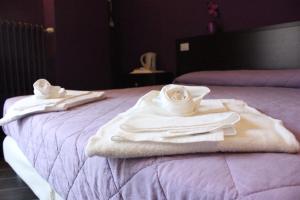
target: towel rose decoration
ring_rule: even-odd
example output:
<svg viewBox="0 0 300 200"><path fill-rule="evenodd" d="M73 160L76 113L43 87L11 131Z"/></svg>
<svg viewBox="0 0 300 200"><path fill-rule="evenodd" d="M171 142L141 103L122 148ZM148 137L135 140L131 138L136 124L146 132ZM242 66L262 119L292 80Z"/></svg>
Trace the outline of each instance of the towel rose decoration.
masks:
<svg viewBox="0 0 300 200"><path fill-rule="evenodd" d="M206 87L198 87L197 96L195 97L192 96L189 90L190 89L192 90L193 86L187 86L175 85L171 84L163 87L160 92L160 98L162 105L162 107L171 113L177 115L181 116L184 115L193 115L197 110L202 98L210 92L210 90Z"/></svg>
<svg viewBox="0 0 300 200"><path fill-rule="evenodd" d="M45 79L38 79L33 85L34 90L34 94L36 97L37 98L44 99L61 98L65 96L66 95L66 91L65 89L60 87L61 86L53 86Z"/></svg>

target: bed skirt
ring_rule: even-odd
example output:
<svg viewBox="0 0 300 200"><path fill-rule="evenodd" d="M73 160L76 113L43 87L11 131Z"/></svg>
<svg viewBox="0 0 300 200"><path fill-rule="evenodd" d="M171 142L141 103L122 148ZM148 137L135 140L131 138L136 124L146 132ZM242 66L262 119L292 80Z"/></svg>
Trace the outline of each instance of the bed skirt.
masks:
<svg viewBox="0 0 300 200"><path fill-rule="evenodd" d="M8 136L4 139L3 143L3 147L4 157L5 161L9 164L18 175L29 187L39 199L44 200L62 200L62 199L50 186L47 181L42 178L37 172L25 156L18 146L16 142L12 137Z"/></svg>

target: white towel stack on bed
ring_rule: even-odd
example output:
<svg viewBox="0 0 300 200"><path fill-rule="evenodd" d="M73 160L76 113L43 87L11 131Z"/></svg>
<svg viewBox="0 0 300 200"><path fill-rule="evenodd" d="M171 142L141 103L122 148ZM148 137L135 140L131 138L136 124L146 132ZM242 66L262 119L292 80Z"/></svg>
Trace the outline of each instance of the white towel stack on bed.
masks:
<svg viewBox="0 0 300 200"><path fill-rule="evenodd" d="M91 156L98 155L103 156L124 158L129 157L141 157L167 155L190 153L205 152L283 152L294 153L299 151L299 144L292 133L283 126L281 121L272 118L263 114L239 100L201 100L209 92L209 88L194 86L187 86L169 85L164 87L161 91L151 91L140 98L136 104L126 112L120 114L99 129L96 134L90 138L86 148L86 155Z"/></svg>
<svg viewBox="0 0 300 200"><path fill-rule="evenodd" d="M0 126L5 124L19 119L32 114L46 112L61 111L84 104L103 99L105 96L104 92L81 91L71 90L66 90L58 86L52 86L47 80L43 79L39 79L33 84L34 90L34 95L27 96L20 100L14 103L7 111L2 119L0 119Z"/></svg>
<svg viewBox="0 0 300 200"><path fill-rule="evenodd" d="M224 135L235 135L236 133L233 125L241 119L238 114L234 112L227 112L221 102L215 102L215 109L207 107L205 113L200 111L199 110L201 101L204 96L211 91L206 87L185 86L175 85L168 85L163 87L158 96L154 99L150 94L149 98L145 97L142 103L138 109L126 118L120 126L117 134L111 138L114 141L122 142L123 141L139 142L144 141L153 142L176 143L187 143L205 141L220 141L224 140ZM214 113L216 108L222 109L218 113ZM205 105L200 106L205 108Z"/></svg>

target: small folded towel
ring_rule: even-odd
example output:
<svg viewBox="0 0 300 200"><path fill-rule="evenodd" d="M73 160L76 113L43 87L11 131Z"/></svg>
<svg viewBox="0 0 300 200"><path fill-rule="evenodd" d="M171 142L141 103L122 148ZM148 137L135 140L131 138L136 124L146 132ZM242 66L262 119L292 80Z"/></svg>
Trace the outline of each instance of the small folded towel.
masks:
<svg viewBox="0 0 300 200"><path fill-rule="evenodd" d="M48 99L61 98L65 97L66 93L66 91L65 89L60 87L61 86L53 86L45 79L39 79L33 84L34 92L35 97L41 99Z"/></svg>
<svg viewBox="0 0 300 200"><path fill-rule="evenodd" d="M103 99L105 98L105 92L80 91L70 90L66 90L58 86L51 86L47 80L41 79L34 83L34 95L27 96L20 100L19 100L9 107L3 118L0 119L0 126L4 125L8 123L22 118L31 114L47 112L61 111L84 104Z"/></svg>
<svg viewBox="0 0 300 200"><path fill-rule="evenodd" d="M233 128L229 128L227 129L219 129L209 132L200 134L190 135L186 135L170 137L163 137L163 134L158 134L157 132L137 133L133 134L129 132L126 132L120 131L120 133L116 135L111 137L111 140L115 142L139 142L137 143L145 142L160 143L179 144L183 144L201 142L214 142L223 141L224 139L224 135L228 133L231 134L235 134L235 129Z"/></svg>
<svg viewBox="0 0 300 200"><path fill-rule="evenodd" d="M206 141L220 141L224 140L224 136L231 136L236 134L236 130L233 126L240 120L239 114L232 112L228 112L204 114L196 114L192 116L181 116L165 115L161 112L157 114L145 109L141 109L126 116L120 125L116 134L110 140L119 142L123 141L140 142L144 141L151 142L178 143L188 143ZM203 100L200 107L206 107L205 105L211 106L205 109L207 111L212 108L213 103L207 103L207 100ZM144 108L151 107L152 102L144 99ZM217 100L208 100L211 101L219 101Z"/></svg>
<svg viewBox="0 0 300 200"><path fill-rule="evenodd" d="M120 125L117 136L111 138L112 140L120 142L121 141L144 141L161 142L180 143L206 141L219 141L224 140L224 135L233 135L237 133L232 126L240 120L240 116L234 112L228 112L220 100L201 100L210 91L207 87L171 85L168 85L163 87L160 92L152 91L141 98L142 100L137 103L135 111L127 115L124 120ZM174 137L181 137L178 140Z"/></svg>
<svg viewBox="0 0 300 200"><path fill-rule="evenodd" d="M205 87L197 86L186 86L170 84L163 87L160 92L160 98L162 105L162 107L172 114L181 116L184 115L191 115L195 113L199 106L200 102L204 96L208 94L210 92L209 88Z"/></svg>
<svg viewBox="0 0 300 200"><path fill-rule="evenodd" d="M124 131L135 133L148 132L164 132L166 131L170 133L176 133L185 132L185 130L193 131L192 130L198 131L198 133L204 133L221 128L227 126L232 126L240 120L239 114L232 112L216 113L201 115L188 116L184 117L178 116L166 116L151 114L146 114L141 112L137 112L137 113L128 117L122 124L120 128Z"/></svg>
<svg viewBox="0 0 300 200"><path fill-rule="evenodd" d="M119 115L123 119L116 123L111 123L108 127L107 131L111 131L113 134L109 140L120 143L123 142L139 142L166 143L172 144L173 143L181 144L203 142L212 142L223 141L225 136L231 136L236 134L236 130L233 126L241 119L238 113L228 111L220 100L201 100L209 91L207 87L189 86L167 85L160 91L152 91L143 96L131 110ZM103 133L107 128L103 126Z"/></svg>

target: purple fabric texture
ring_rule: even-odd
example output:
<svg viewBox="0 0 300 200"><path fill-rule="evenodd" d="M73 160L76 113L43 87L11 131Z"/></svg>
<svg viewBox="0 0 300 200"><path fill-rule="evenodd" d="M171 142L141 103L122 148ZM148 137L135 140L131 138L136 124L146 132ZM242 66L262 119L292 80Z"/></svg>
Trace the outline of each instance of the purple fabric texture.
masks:
<svg viewBox="0 0 300 200"><path fill-rule="evenodd" d="M294 200L300 198L300 154L262 153L253 153L235 154L229 153L193 154L159 157L128 159L117 159L98 157L87 158L83 152L88 139L91 135L95 134L99 127L107 122L119 113L125 111L135 103L137 99L151 89L160 89L158 86L107 91L108 99L78 107L64 112L37 114L9 124L4 127L5 133L13 137L17 142L21 149L36 169L64 199L76 200L108 199L114 200L121 199L142 199L163 200L170 199L174 200L189 199L224 199L263 200L267 199L278 200ZM281 119L288 128L300 139L300 125L299 121L300 111L300 89L273 87L233 87L211 86L211 93L208 98L233 98L240 99L275 118ZM9 107L17 98L6 100L5 109Z"/></svg>
<svg viewBox="0 0 300 200"><path fill-rule="evenodd" d="M234 86L247 86L268 87L266 86L275 87L283 87L300 88L300 69L287 69L283 70L241 70L219 71L199 71L185 74L176 78L174 83L188 84L197 85L211 85Z"/></svg>

